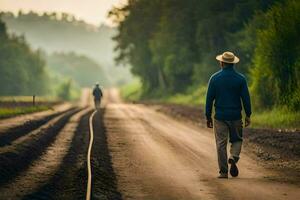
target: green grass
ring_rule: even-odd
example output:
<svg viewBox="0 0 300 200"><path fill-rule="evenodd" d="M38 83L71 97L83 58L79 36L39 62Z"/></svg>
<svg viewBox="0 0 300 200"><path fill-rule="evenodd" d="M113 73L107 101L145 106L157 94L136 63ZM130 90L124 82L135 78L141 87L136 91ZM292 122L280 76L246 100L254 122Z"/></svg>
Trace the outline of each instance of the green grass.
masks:
<svg viewBox="0 0 300 200"><path fill-rule="evenodd" d="M16 102L20 103L25 102L32 102L33 97L31 96L0 96L0 102ZM57 101L57 98L55 97L38 96L36 96L35 100L37 101L35 102L42 102L40 103L49 102L53 102Z"/></svg>
<svg viewBox="0 0 300 200"><path fill-rule="evenodd" d="M139 79L135 79L134 81L128 84L123 86L120 88L120 92L122 99L126 100L127 101L136 101L141 100L142 90L142 85Z"/></svg>
<svg viewBox="0 0 300 200"><path fill-rule="evenodd" d="M47 106L31 106L29 107L24 107L6 108L0 108L0 118L6 118L16 116L22 114L26 114L41 111L47 110L50 108Z"/></svg>
<svg viewBox="0 0 300 200"><path fill-rule="evenodd" d="M152 98L152 97L148 98L148 100L167 103L181 104L184 105L204 105L205 103L206 86L203 86L196 89L190 89L188 92L184 93L180 93L173 95L167 95L159 97ZM124 100L131 101L137 101L142 100L142 86L139 80L137 78L135 81L122 87L121 86L120 92L121 90L121 96Z"/></svg>
<svg viewBox="0 0 300 200"><path fill-rule="evenodd" d="M290 129L297 128L295 129L300 129L300 112L292 112L288 110L285 108L272 108L274 109L260 112L255 112L255 109L252 116L252 127L263 128L273 128Z"/></svg>
<svg viewBox="0 0 300 200"><path fill-rule="evenodd" d="M161 98L157 100L159 101L167 103L171 103L185 105L193 105L195 106L204 105L205 103L206 88L207 87L203 86L196 89L190 89L185 93L178 93L173 95L169 95Z"/></svg>
<svg viewBox="0 0 300 200"><path fill-rule="evenodd" d="M293 112L285 108L272 108L274 109L268 110L259 111L255 109L253 110L252 119L252 123L251 127L258 128L265 128L288 129L300 129L300 112ZM196 106L202 106L204 109L207 86L202 86L195 89L191 88L184 93L180 93L172 95L165 95L158 98L153 99L151 98L147 100L165 103L171 103L183 105ZM121 95L123 99L130 101L137 101L141 100L142 88L141 84L138 80L128 85L123 86L121 89Z"/></svg>

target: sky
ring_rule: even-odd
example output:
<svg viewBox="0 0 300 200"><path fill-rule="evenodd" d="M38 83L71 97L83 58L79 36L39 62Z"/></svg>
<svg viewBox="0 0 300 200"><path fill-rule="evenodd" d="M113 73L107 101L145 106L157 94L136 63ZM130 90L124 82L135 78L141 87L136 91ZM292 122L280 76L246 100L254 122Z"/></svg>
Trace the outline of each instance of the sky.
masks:
<svg viewBox="0 0 300 200"><path fill-rule="evenodd" d="M107 18L107 14L110 9L114 6L122 5L122 4L126 3L126 0L0 0L0 11L9 11L14 12L16 15L20 9L24 12L34 11L39 13L48 12L64 12L68 13L73 14L76 18L81 19L91 24L98 25L103 23L107 24L111 24Z"/></svg>

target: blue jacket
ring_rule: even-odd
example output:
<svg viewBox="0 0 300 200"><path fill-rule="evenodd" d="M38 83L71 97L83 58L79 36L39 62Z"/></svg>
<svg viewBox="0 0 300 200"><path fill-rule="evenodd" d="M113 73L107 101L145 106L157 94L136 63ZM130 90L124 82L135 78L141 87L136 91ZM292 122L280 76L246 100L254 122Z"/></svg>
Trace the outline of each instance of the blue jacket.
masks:
<svg viewBox="0 0 300 200"><path fill-rule="evenodd" d="M241 74L235 71L233 67L226 67L211 76L209 82L208 89L206 99L206 115L207 119L211 119L213 101L215 101L214 105L215 107L215 119L220 120L238 120L242 118L241 112L242 108L242 102L246 114L249 118L251 114L251 106L249 92L247 84L245 77Z"/></svg>
<svg viewBox="0 0 300 200"><path fill-rule="evenodd" d="M93 91L93 95L95 100L100 100L103 95L102 90L101 91L100 87L96 87L98 86L94 87Z"/></svg>

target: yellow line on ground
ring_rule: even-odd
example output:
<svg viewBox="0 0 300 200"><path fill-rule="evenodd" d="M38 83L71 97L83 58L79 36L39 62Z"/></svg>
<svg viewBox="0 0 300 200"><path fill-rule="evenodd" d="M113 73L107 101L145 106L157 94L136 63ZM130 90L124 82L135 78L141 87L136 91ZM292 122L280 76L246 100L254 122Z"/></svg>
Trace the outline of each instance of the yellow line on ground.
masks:
<svg viewBox="0 0 300 200"><path fill-rule="evenodd" d="M94 135L93 130L93 118L97 110L95 110L91 115L89 119L90 135L90 140L88 150L87 158L87 162L88 178L87 185L86 200L90 200L91 196L91 183L92 179L91 166L91 153L93 142Z"/></svg>

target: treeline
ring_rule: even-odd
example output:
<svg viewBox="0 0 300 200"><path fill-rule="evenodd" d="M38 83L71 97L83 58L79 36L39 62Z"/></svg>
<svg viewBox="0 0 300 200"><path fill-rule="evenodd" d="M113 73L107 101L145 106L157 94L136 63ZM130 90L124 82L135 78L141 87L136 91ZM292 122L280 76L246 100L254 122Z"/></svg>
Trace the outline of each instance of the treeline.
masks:
<svg viewBox="0 0 300 200"><path fill-rule="evenodd" d="M93 25L88 24L82 20L78 20L73 16L66 13L47 13L39 14L34 12L24 13L20 11L17 16L9 12L4 12L0 13L2 19L6 24L9 31L18 35L24 34L28 42L35 48L43 48L46 52L50 53L58 51L63 51L65 52L74 51L80 54L84 54L90 57L99 59L100 56L100 61L108 61L110 57L112 62L112 54L113 42L109 39L114 32L114 30L103 25L98 27ZM106 47L104 49L102 45Z"/></svg>
<svg viewBox="0 0 300 200"><path fill-rule="evenodd" d="M109 84L102 67L89 57L77 54L73 52L67 53L62 52L49 54L41 50L33 50L26 41L24 36L17 36L13 34L8 34L6 26L1 20L0 22L0 95L8 96L9 95L37 95L56 96L68 100L79 95L80 87L92 87L93 84L98 81L105 87Z"/></svg>
<svg viewBox="0 0 300 200"><path fill-rule="evenodd" d="M201 1L193 0L161 0L129 0L127 6L111 9L110 16L118 25L118 35L114 38L117 43L116 49L118 53L116 60L120 63L130 63L132 67L132 72L141 78L145 94L161 94L183 92L190 88L206 84L211 74L219 69L215 56L226 50L233 51L241 58L241 62L237 65L238 70L245 74L250 82L254 103L259 107L268 107L276 105L287 105L292 109L300 109L300 84L299 80L300 56L299 48L300 22L300 2L295 0L282 1L278 0L205 0Z"/></svg>
<svg viewBox="0 0 300 200"><path fill-rule="evenodd" d="M115 43L111 38L116 34L116 29L105 25L96 26L77 19L72 15L65 13L43 13L27 12L29 13L20 12L16 15L9 12L0 13L2 20L6 23L9 33L13 33L17 35L23 35L33 48L41 48L49 54L56 52L73 52L79 55L83 55L96 61L98 65L101 65L102 69L111 85L119 85L131 81L131 75L128 68L115 67L114 60L115 54L113 50Z"/></svg>
<svg viewBox="0 0 300 200"><path fill-rule="evenodd" d="M48 78L45 69L45 62L42 58L40 52L31 50L29 46L25 41L24 37L20 37L12 35L8 35L5 24L0 20L0 95L32 95L34 94L39 95L43 95L47 93L47 83Z"/></svg>

